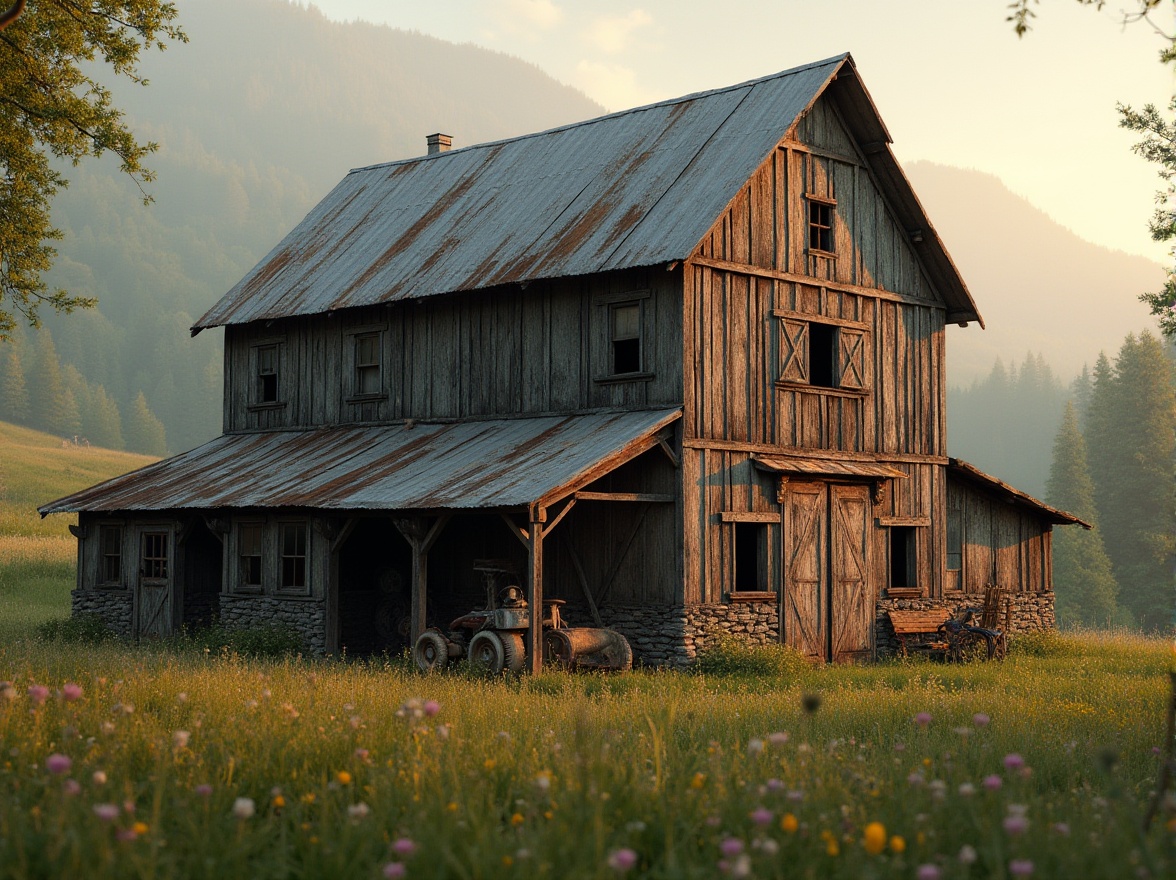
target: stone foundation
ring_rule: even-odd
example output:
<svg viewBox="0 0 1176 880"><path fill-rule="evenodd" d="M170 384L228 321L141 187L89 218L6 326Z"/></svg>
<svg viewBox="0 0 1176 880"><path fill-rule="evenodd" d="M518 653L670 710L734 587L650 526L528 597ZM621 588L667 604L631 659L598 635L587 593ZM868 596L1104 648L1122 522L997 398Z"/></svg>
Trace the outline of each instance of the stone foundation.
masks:
<svg viewBox="0 0 1176 880"><path fill-rule="evenodd" d="M635 665L684 669L694 664L699 651L706 649L721 637L731 635L744 638L755 644L776 644L779 640L778 615L775 603L734 603L685 606L648 607L644 606L616 606L599 609L604 626L622 633L628 640L633 650ZM594 622L587 608L568 605L563 610L563 616L572 626L594 626Z"/></svg>
<svg viewBox="0 0 1176 880"><path fill-rule="evenodd" d="M124 638L131 638L133 619L133 598L130 590L120 589L109 590L72 590L71 595L71 615L76 616L86 614L91 614L100 617L114 634Z"/></svg>
<svg viewBox="0 0 1176 880"><path fill-rule="evenodd" d="M323 655L326 651L326 611L324 602L316 599L296 598L283 598L268 596L246 596L221 594L219 606L221 623L228 628L240 629L273 625L289 625L301 635L306 652L311 655Z"/></svg>
<svg viewBox="0 0 1176 880"><path fill-rule="evenodd" d="M880 599L876 604L875 630L876 634L877 655L881 657L898 653L899 645L886 614L890 610L931 610L939 608L949 608L954 616L960 608L983 606L983 595L965 594L942 599ZM1055 629L1054 592L1037 593L1015 593L1011 595L1008 634L1011 639L1020 633ZM1006 629L1003 611L997 629Z"/></svg>

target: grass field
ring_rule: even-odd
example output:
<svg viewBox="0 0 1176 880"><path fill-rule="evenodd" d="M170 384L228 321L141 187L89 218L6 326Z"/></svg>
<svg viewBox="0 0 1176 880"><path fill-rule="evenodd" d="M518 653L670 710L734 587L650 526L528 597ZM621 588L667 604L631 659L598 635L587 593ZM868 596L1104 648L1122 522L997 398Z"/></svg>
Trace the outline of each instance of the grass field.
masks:
<svg viewBox="0 0 1176 880"><path fill-rule="evenodd" d="M457 673L421 678L398 660L367 662L249 660L180 643L139 646L38 640L36 621L67 613L73 546L60 535L41 534L16 557L0 555L0 877L415 878L797 877L808 878L1171 877L1176 871L1176 803L1143 835L1140 823L1157 776L1171 647L1158 639L1098 634L1021 639L1005 663L952 666L923 662L848 668L812 668L782 650L730 650L710 660L709 674L638 672L616 676L562 674L488 681Z"/></svg>

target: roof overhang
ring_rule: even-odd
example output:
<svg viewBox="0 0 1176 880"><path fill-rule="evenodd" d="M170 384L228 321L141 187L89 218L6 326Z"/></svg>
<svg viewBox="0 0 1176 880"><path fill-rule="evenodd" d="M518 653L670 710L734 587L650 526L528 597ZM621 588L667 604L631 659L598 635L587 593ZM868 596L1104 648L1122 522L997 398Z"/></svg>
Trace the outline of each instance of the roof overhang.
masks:
<svg viewBox="0 0 1176 880"><path fill-rule="evenodd" d="M39 507L39 513L183 510L206 511L222 508L301 508L335 510L443 510L514 509L553 504L659 444L666 429L682 415L678 408L631 412L610 411L575 415L437 423L418 423L225 434L202 446Z"/></svg>
<svg viewBox="0 0 1176 880"><path fill-rule="evenodd" d="M780 474L804 476L866 480L895 479L905 479L908 475L902 471L887 465L875 462L756 454L752 456L753 463L761 469Z"/></svg>
<svg viewBox="0 0 1176 880"><path fill-rule="evenodd" d="M1027 494L980 470L971 464L955 458L949 458L948 475L966 481L1007 502L1030 509L1040 515L1042 519L1056 525L1077 524L1091 530L1092 525L1067 512L1051 506Z"/></svg>

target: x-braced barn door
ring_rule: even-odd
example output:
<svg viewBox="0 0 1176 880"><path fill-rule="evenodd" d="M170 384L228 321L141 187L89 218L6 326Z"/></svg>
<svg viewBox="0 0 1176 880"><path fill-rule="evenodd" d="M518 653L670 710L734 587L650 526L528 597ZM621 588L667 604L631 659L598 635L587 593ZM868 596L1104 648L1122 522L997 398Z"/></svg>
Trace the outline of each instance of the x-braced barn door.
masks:
<svg viewBox="0 0 1176 880"><path fill-rule="evenodd" d="M137 530L139 535L139 553L135 602L135 632L138 637L165 637L172 634L172 532L165 527L142 527Z"/></svg>
<svg viewBox="0 0 1176 880"><path fill-rule="evenodd" d="M785 642L813 660L851 662L870 657L873 598L868 576L869 519L870 505L867 486L818 483L788 483L783 515L784 567L781 617Z"/></svg>

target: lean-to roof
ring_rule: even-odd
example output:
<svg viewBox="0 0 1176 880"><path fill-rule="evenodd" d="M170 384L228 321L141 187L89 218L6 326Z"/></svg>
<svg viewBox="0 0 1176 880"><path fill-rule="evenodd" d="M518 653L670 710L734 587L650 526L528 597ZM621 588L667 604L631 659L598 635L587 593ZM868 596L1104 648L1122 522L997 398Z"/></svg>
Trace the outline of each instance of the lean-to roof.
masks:
<svg viewBox="0 0 1176 880"><path fill-rule="evenodd" d="M948 465L948 475L973 484L992 494L1002 498L1007 502L1032 510L1048 522L1059 525L1078 524L1088 529L1093 528L1090 524L1067 512L1051 506L987 473L964 461L950 457Z"/></svg>

